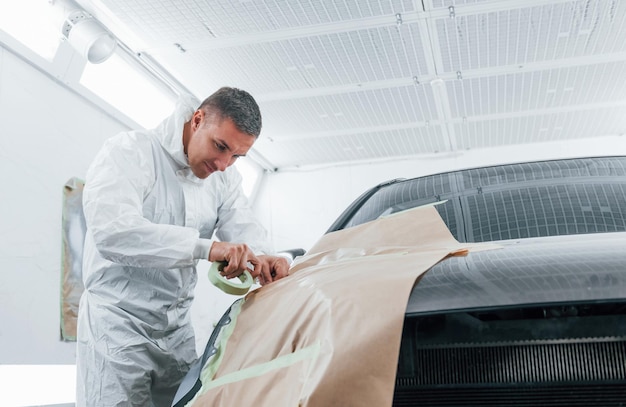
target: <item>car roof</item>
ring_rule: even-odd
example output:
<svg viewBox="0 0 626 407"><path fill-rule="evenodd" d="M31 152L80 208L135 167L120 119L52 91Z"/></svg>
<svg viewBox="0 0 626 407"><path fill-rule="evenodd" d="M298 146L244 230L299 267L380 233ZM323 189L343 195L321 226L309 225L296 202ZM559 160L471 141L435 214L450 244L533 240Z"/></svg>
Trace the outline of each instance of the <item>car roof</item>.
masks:
<svg viewBox="0 0 626 407"><path fill-rule="evenodd" d="M367 222L382 216L419 206L440 203L437 207L439 213L455 238L462 242L477 242L516 238L572 234L577 233L626 231L626 157L597 157L580 159L556 160L495 166L456 171L404 180L397 180L377 186L363 194L338 218L328 231L337 230Z"/></svg>

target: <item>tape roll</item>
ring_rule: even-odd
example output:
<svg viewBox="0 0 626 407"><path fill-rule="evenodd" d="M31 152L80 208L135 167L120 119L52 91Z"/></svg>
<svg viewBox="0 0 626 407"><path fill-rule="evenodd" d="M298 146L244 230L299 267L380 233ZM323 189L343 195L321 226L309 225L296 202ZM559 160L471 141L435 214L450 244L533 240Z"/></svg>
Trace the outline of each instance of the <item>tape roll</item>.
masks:
<svg viewBox="0 0 626 407"><path fill-rule="evenodd" d="M246 270L241 275L237 276L241 283L235 283L227 279L220 274L220 269L224 267L227 264L224 262L213 262L210 267L208 274L209 280L218 288L228 294L235 295L242 295L247 293L252 285L253 279L250 273Z"/></svg>

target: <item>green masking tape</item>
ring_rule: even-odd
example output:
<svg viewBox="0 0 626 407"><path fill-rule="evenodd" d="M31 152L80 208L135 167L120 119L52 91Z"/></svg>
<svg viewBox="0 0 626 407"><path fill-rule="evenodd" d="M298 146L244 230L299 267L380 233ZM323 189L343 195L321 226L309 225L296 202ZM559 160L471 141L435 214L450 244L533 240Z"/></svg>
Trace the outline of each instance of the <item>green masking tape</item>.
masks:
<svg viewBox="0 0 626 407"><path fill-rule="evenodd" d="M238 277L241 283L234 283L224 277L220 273L220 269L224 267L227 264L224 262L213 262L210 267L208 274L209 280L217 287L228 294L237 295L242 295L247 293L253 283L253 279L250 273L246 270L240 275Z"/></svg>

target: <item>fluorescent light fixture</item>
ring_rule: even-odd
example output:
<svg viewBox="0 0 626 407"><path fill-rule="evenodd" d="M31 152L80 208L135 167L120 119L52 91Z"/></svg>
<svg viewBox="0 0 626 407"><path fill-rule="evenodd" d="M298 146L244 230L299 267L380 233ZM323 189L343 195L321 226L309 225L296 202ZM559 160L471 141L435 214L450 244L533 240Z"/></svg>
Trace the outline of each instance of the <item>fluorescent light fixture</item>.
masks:
<svg viewBox="0 0 626 407"><path fill-rule="evenodd" d="M114 52L116 45L116 39L92 16L88 13L82 10L74 10L68 14L63 24L62 30L62 34L77 51L91 63L96 64L101 63L108 59Z"/></svg>
<svg viewBox="0 0 626 407"><path fill-rule="evenodd" d="M55 21L53 8L47 2L39 0L22 0L18 1L0 1L0 30L5 32L16 40L47 60L52 61L60 43L59 32L59 21Z"/></svg>
<svg viewBox="0 0 626 407"><path fill-rule="evenodd" d="M170 114L174 108L175 97L163 91L153 82L147 74L136 69L117 53L105 62L100 64L86 64L79 83L88 89L124 114L136 121L140 125L150 129Z"/></svg>

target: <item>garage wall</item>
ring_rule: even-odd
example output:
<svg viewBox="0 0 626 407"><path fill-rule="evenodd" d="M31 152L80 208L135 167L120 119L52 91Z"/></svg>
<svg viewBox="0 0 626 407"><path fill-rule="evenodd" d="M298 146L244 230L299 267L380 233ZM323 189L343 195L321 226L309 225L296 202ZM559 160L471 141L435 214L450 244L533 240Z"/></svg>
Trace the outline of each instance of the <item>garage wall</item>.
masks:
<svg viewBox="0 0 626 407"><path fill-rule="evenodd" d="M59 364L74 363L74 344L60 342L60 316L61 218L63 185L72 177L83 178L89 163L104 139L124 128L122 124L21 59L3 46L0 50L0 185L2 195L0 226L0 364Z"/></svg>

